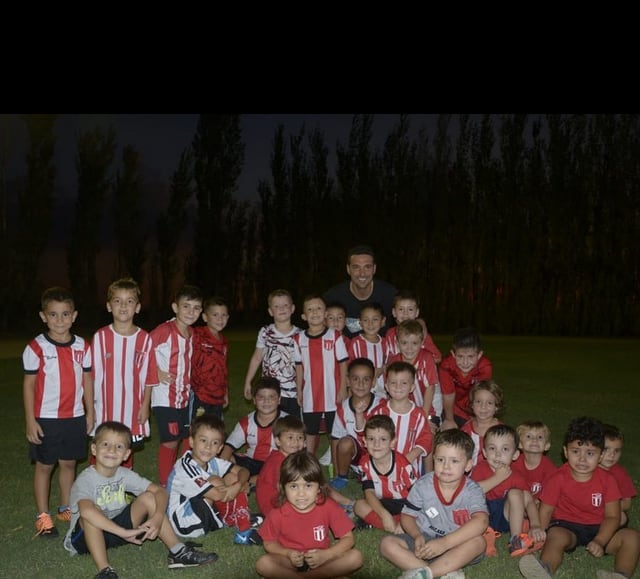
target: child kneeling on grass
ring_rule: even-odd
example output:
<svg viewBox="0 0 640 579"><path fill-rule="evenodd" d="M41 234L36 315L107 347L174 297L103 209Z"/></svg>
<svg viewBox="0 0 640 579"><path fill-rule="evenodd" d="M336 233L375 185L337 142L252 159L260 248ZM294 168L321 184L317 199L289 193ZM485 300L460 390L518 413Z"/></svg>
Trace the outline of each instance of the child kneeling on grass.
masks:
<svg viewBox="0 0 640 579"><path fill-rule="evenodd" d="M474 564L483 559L486 545L483 535L488 525L488 512L483 492L480 486L464 474L471 469L474 444L469 435L457 429L449 429L437 433L434 440L434 471L424 475L412 486L401 514L401 523L407 534L384 536L380 544L380 554L403 571L401 578L406 579L417 578L430 579L434 577L463 578L465 573L460 569L469 564Z"/></svg>
<svg viewBox="0 0 640 579"><path fill-rule="evenodd" d="M139 545L148 540L159 538L169 548L168 565L169 569L204 565L215 561L219 558L214 552L204 553L179 541L165 513L168 499L166 490L131 470L120 465L130 457L132 438L130 429L120 422L108 421L102 423L96 430L91 449L96 461L94 465L88 467L77 477L71 489L71 524L64 540L64 546L72 555L90 553L99 572L95 579L117 579L118 575L108 562L107 549L129 543ZM126 493L136 495L132 503L128 502Z"/></svg>
<svg viewBox="0 0 640 579"><path fill-rule="evenodd" d="M321 577L326 578L351 576L363 565L362 553L354 547L353 522L336 502L328 496L328 490L320 464L317 458L308 451L303 450L288 455L282 463L279 484L280 493L279 506L270 511L259 531L264 543L265 554L256 563L256 571L262 577L280 579L302 577L308 578ZM337 540L332 542L330 534Z"/></svg>

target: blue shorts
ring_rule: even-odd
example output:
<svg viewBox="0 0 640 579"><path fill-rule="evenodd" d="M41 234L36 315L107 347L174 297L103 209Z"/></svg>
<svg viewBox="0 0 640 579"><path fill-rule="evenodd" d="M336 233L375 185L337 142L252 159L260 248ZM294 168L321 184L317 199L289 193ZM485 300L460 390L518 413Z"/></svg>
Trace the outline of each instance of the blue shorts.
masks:
<svg viewBox="0 0 640 579"><path fill-rule="evenodd" d="M493 530L502 533L510 532L510 526L508 521L504 515L504 508L506 500L506 497L498 499L492 499L486 501L489 513L489 525Z"/></svg>
<svg viewBox="0 0 640 579"><path fill-rule="evenodd" d="M71 542L73 546L79 554L85 554L89 552L86 544L84 530L78 520L71 535ZM133 524L131 518L131 503L115 517L111 519L121 527L127 529L133 529ZM107 549L121 546L127 544L132 544L129 541L107 531L103 531L105 543Z"/></svg>
<svg viewBox="0 0 640 579"><path fill-rule="evenodd" d="M72 460L79 461L85 459L87 455L87 443L88 439L86 417L80 417L63 419L51 418L37 418L36 420L42 429L44 434L41 445L30 444L29 454L32 461L47 465L56 464L58 460Z"/></svg>
<svg viewBox="0 0 640 579"><path fill-rule="evenodd" d="M181 409L157 406L152 409L156 418L159 434L159 438L160 442L178 441L189 437L190 431L190 410L188 406Z"/></svg>

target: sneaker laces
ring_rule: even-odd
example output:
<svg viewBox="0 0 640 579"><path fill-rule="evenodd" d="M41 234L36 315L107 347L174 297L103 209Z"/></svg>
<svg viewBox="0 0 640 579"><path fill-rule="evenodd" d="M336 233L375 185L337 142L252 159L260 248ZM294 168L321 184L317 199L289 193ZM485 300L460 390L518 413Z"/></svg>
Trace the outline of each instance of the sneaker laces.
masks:
<svg viewBox="0 0 640 579"><path fill-rule="evenodd" d="M35 523L36 531L34 537L50 532L55 527L51 517L49 513L44 512L37 516Z"/></svg>

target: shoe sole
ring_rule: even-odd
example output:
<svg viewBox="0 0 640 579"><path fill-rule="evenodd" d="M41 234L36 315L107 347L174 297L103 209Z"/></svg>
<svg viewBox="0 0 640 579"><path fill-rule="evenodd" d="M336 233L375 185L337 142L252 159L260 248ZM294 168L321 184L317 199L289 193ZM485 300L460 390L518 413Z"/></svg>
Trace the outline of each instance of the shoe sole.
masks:
<svg viewBox="0 0 640 579"><path fill-rule="evenodd" d="M546 571L537 558L530 554L521 558L518 565L521 573L527 579L551 579L551 575Z"/></svg>
<svg viewBox="0 0 640 579"><path fill-rule="evenodd" d="M509 554L512 557L518 557L533 553L538 551L542 549L544 545L544 542L536 542L529 547L516 550Z"/></svg>
<svg viewBox="0 0 640 579"><path fill-rule="evenodd" d="M189 564L179 563L169 563L167 568L171 569L188 568L205 566L209 564L213 563L218 560L217 554L215 557L208 561L200 563Z"/></svg>

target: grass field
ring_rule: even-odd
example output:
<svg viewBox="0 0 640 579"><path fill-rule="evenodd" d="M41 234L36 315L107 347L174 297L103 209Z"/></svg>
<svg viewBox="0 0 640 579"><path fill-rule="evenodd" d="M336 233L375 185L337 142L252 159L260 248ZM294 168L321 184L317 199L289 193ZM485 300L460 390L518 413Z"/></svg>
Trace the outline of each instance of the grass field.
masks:
<svg viewBox="0 0 640 579"><path fill-rule="evenodd" d="M540 419L548 424L552 432L552 445L549 455L556 464L560 463L561 440L568 421L577 416L590 415L619 426L626 436L622 460L638 488L640 471L640 393L637 367L640 356L640 340L612 340L565 338L531 338L488 336L484 340L484 352L493 361L495 379L505 390L506 410L502 420L513 425L525 419ZM2 461L0 515L0 578L29 578L62 577L71 579L93 577L96 571L90 556L69 557L59 540L33 538L34 502L32 492L33 466L28 462L22 402L22 372L20 356L26 341L13 338L0 342L0 388L4 395L0 411L0 421L5 444ZM223 577L230 579L255 576L254 564L263 549L233 546L233 530L225 529L208 535L202 540L205 549L215 550L221 559L209 567L171 571L166 568L166 550L159 541L110 551L110 560L121 578L180 577L188 578ZM232 402L224 417L230 431L238 418L253 409L242 397L242 387L247 365L255 343L255 332L227 332L230 342L229 364ZM365 565L354 577L365 579L396 577L400 573L379 556L377 549L383 531L371 530L357 533L356 546L364 553ZM498 541L499 555L465 571L468 579L518 578L517 560L508 557L505 537ZM597 560L581 549L567 557L556 576L561 579L594 577L598 568L612 569L612 557ZM136 470L154 480L157 438L153 421L153 434L143 450L136 455ZM355 481L351 479L344 493L355 498L361 492ZM50 506L53 510L58 503L57 479L54 474ZM443 353L449 349L449 336L434 336ZM636 498L631 513L631 525L635 526L640 517L640 510ZM325 437L321 442L320 453L328 446ZM61 536L66 529L59 523Z"/></svg>

